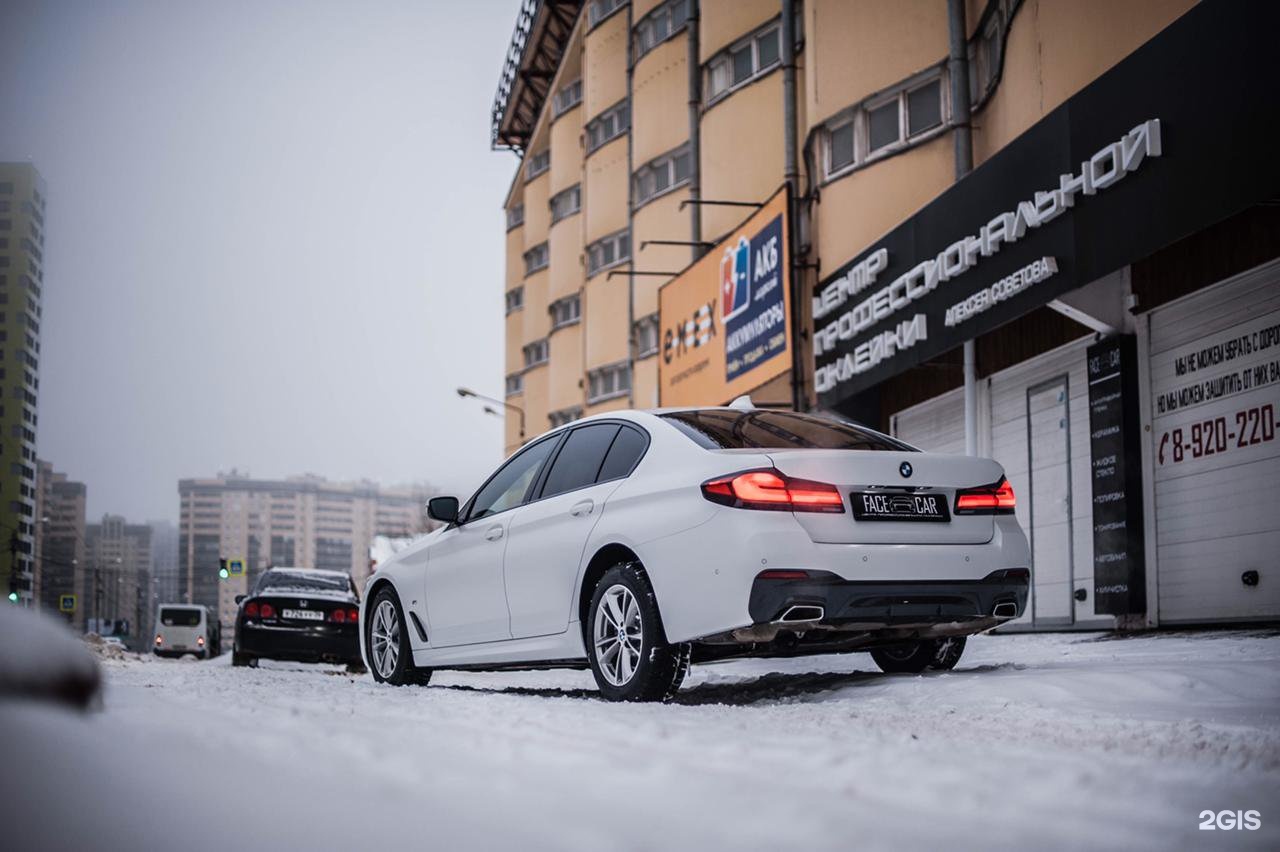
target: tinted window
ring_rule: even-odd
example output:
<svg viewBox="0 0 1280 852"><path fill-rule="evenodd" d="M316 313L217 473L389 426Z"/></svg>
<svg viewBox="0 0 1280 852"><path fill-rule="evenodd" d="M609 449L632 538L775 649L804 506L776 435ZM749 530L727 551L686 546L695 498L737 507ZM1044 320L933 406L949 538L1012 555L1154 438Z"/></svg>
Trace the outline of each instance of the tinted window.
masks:
<svg viewBox="0 0 1280 852"><path fill-rule="evenodd" d="M260 577L256 589L258 593L268 590L332 591L351 592L353 587L348 576L310 571L289 571L269 570Z"/></svg>
<svg viewBox="0 0 1280 852"><path fill-rule="evenodd" d="M542 493L542 497L549 497L589 485L595 482L606 455L620 428L617 424L596 424L580 427L571 432L551 467Z"/></svg>
<svg viewBox="0 0 1280 852"><path fill-rule="evenodd" d="M523 503L530 486L536 478L545 460L557 443L558 436L541 441L525 449L503 466L474 498L466 520L471 521L507 510Z"/></svg>
<svg viewBox="0 0 1280 852"><path fill-rule="evenodd" d="M162 608L160 612L160 618L163 625L168 626L194 627L199 625L201 618L201 611L197 609L175 608Z"/></svg>
<svg viewBox="0 0 1280 852"><path fill-rule="evenodd" d="M646 449L646 437L634 429L623 427L610 447L600 471L598 478L600 482L628 476Z"/></svg>
<svg viewBox="0 0 1280 852"><path fill-rule="evenodd" d="M701 446L708 449L786 449L801 448L888 451L912 451L912 447L855 424L790 412L766 411L739 411L723 409L710 409L668 413L661 416Z"/></svg>

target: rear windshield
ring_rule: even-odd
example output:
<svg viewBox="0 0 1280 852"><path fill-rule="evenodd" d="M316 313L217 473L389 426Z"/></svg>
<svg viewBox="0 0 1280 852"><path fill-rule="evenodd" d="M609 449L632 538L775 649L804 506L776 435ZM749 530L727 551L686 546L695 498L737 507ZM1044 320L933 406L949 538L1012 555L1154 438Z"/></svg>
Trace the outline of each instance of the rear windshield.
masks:
<svg viewBox="0 0 1280 852"><path fill-rule="evenodd" d="M197 609L177 608L162 608L160 612L160 618L163 625L167 626L194 627L200 625L201 611Z"/></svg>
<svg viewBox="0 0 1280 852"><path fill-rule="evenodd" d="M269 571L262 575L257 586L257 592L274 589L285 589L315 591L338 591L346 593L351 591L351 584L348 576L306 571L289 572Z"/></svg>
<svg viewBox="0 0 1280 852"><path fill-rule="evenodd" d="M708 409L665 413L662 417L705 449L824 449L890 451L914 451L911 447L884 435L854 424L788 411L741 411L726 409Z"/></svg>

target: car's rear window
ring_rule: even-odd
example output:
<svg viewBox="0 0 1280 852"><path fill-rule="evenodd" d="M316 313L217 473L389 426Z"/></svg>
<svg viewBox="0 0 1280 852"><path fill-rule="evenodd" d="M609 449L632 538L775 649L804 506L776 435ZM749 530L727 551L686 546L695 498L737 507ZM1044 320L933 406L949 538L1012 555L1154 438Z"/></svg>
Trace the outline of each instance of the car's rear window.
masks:
<svg viewBox="0 0 1280 852"><path fill-rule="evenodd" d="M260 577L257 587L257 592L276 589L288 589L310 591L328 591L351 592L351 582L347 576L307 571L268 571Z"/></svg>
<svg viewBox="0 0 1280 852"><path fill-rule="evenodd" d="M160 612L160 619L163 625L168 626L193 627L200 625L201 611L197 609L177 608L162 608Z"/></svg>
<svg viewBox="0 0 1280 852"><path fill-rule="evenodd" d="M829 449L885 451L913 451L912 447L876 432L853 424L811 415L785 411L742 411L727 409L706 409L662 413L664 419L702 447L709 449Z"/></svg>

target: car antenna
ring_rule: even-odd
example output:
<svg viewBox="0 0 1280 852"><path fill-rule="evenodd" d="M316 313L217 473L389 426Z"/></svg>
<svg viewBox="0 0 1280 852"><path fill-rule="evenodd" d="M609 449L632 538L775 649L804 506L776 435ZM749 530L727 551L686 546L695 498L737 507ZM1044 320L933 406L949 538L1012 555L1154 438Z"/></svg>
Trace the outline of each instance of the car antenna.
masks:
<svg viewBox="0 0 1280 852"><path fill-rule="evenodd" d="M733 400L728 407L732 409L747 411L755 410L756 407L753 403L749 395L741 395Z"/></svg>

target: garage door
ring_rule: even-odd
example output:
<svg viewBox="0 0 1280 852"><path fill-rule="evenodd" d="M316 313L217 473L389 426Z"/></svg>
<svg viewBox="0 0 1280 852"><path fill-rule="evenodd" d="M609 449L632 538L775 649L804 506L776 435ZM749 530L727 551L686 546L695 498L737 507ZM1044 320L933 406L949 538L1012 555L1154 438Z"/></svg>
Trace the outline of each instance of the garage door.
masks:
<svg viewBox="0 0 1280 852"><path fill-rule="evenodd" d="M1033 580L1028 612L1013 625L1041 628L1081 627L1100 628L1114 625L1113 617L1094 615L1092 598L1093 580L1092 512L1090 481L1088 398L1086 375L1086 350L1094 338L1090 335L990 376L991 432L991 456L1002 464L1017 496L1017 517L1031 543Z"/></svg>
<svg viewBox="0 0 1280 852"><path fill-rule="evenodd" d="M963 389L956 389L899 412L891 417L891 433L902 440L928 452L963 454L965 450Z"/></svg>
<svg viewBox="0 0 1280 852"><path fill-rule="evenodd" d="M1280 413L1280 262L1275 262L1150 312L1150 416L1155 515L1158 615L1161 623L1262 619L1280 617L1280 439L1275 434Z"/></svg>

